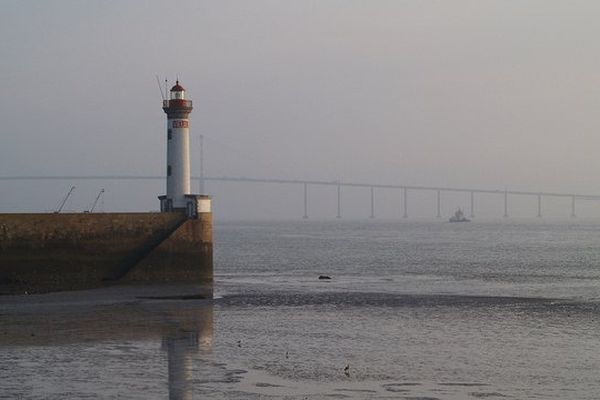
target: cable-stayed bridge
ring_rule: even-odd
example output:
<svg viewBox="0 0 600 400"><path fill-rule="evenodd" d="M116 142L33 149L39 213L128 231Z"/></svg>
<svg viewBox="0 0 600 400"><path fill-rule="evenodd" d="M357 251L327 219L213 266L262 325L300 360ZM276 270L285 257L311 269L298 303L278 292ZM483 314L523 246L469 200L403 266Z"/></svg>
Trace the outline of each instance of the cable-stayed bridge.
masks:
<svg viewBox="0 0 600 400"><path fill-rule="evenodd" d="M370 217L375 219L376 213L375 195L377 190L399 190L402 194L402 214L404 218L409 218L410 194L418 192L430 192L436 196L436 217L441 218L442 200L442 193L467 193L470 199L468 212L471 217L475 217L476 195L485 194L499 196L503 199L503 217L509 217L509 200L516 196L537 198L537 217L542 217L543 205L543 198L565 198L571 200L570 217L576 217L576 202L581 201L600 201L600 195L577 193L549 192L515 190L487 189L456 187L428 186L341 181L270 178L217 176L193 176L192 180L197 182L203 193L204 182L236 182L284 185L295 185L303 187L303 218L309 218L308 202L310 186L328 186L334 188L337 199L337 218L342 218L342 187L364 188L370 192ZM0 181L53 180L66 180L70 181L85 180L164 180L165 176L139 175L95 175L91 176L69 175L61 175L59 176L0 176Z"/></svg>

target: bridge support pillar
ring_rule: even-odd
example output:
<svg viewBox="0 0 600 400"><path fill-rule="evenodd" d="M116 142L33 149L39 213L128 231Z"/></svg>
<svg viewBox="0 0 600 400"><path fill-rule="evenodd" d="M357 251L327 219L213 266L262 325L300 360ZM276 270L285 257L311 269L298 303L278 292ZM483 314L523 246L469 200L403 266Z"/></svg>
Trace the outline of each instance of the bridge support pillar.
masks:
<svg viewBox="0 0 600 400"><path fill-rule="evenodd" d="M371 209L370 218L373 219L375 218L375 214L374 195L374 187L371 187L370 190L371 205Z"/></svg>
<svg viewBox="0 0 600 400"><path fill-rule="evenodd" d="M441 191L439 190L437 190L437 213L436 217L439 218L441 218Z"/></svg>
<svg viewBox="0 0 600 400"><path fill-rule="evenodd" d="M508 218L508 193L506 190L504 193L504 218Z"/></svg>
<svg viewBox="0 0 600 400"><path fill-rule="evenodd" d="M307 191L308 189L308 184L306 183L305 182L303 186L304 188L304 210L303 219L308 219L308 203L307 205L308 195Z"/></svg>
<svg viewBox="0 0 600 400"><path fill-rule="evenodd" d="M337 189L337 213L336 218L340 219L341 217L341 186L338 182Z"/></svg>
<svg viewBox="0 0 600 400"><path fill-rule="evenodd" d="M542 217L541 206L542 208L542 195L540 194L537 195L538 208L537 217L540 218Z"/></svg>
<svg viewBox="0 0 600 400"><path fill-rule="evenodd" d="M408 214L407 193L408 192L407 188L403 188L403 218L408 218Z"/></svg>
<svg viewBox="0 0 600 400"><path fill-rule="evenodd" d="M575 196L572 196L571 201L571 218L575 218L576 217L575 208Z"/></svg>
<svg viewBox="0 0 600 400"><path fill-rule="evenodd" d="M474 218L474 192L470 192L470 218Z"/></svg>

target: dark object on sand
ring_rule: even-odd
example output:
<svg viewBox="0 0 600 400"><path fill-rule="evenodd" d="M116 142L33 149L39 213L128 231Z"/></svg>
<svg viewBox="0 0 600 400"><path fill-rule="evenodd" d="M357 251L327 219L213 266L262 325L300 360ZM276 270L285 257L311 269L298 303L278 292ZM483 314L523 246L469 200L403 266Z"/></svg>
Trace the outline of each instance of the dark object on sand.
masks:
<svg viewBox="0 0 600 400"><path fill-rule="evenodd" d="M321 280L328 280L333 279L329 276L325 275L320 275L318 279Z"/></svg>

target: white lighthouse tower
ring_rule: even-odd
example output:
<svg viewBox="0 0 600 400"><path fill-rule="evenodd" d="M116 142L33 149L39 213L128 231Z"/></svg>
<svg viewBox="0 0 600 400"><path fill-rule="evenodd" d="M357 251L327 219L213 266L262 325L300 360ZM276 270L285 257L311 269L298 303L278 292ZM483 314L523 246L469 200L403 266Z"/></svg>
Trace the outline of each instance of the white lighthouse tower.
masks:
<svg viewBox="0 0 600 400"><path fill-rule="evenodd" d="M180 210L186 210L189 216L194 216L199 212L210 212L210 198L207 196L191 194L190 185L190 159L189 116L193 109L192 101L186 99L185 89L177 82L171 89L169 99L163 101L163 109L167 116L167 157L166 180L166 195L159 196L162 212L168 212Z"/></svg>

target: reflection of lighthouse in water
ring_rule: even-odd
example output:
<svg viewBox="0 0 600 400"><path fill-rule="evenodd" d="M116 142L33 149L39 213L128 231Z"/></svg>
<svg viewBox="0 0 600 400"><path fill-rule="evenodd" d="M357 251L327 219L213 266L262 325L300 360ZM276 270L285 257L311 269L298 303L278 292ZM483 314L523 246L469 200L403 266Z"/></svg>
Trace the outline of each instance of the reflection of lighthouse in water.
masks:
<svg viewBox="0 0 600 400"><path fill-rule="evenodd" d="M212 347L212 309L208 309L203 313L201 320L196 320L196 324L192 326L186 326L182 324L175 324L172 330L165 335L162 340L162 349L167 352L168 364L168 374L169 400L191 400L193 397L193 358L194 354L211 351ZM210 316L207 314L210 310Z"/></svg>
<svg viewBox="0 0 600 400"><path fill-rule="evenodd" d="M53 368L46 368L47 361L43 361L41 369L19 368L8 372L11 379L23 379L17 373L34 374L36 378L31 387L16 388L27 398L34 390L43 391L54 385L55 397L68 398L94 397L117 382L126 393L137 393L141 384L151 377L168 372L169 398L173 400L192 399L194 381L192 375L203 373L203 354L212 352L213 332L213 305L205 300L120 302L103 306L104 296L100 303L94 303L82 294L73 294L74 302L52 301L40 308L43 312L29 313L38 303L28 303L24 309L17 306L2 317L2 341L10 346L21 347L24 361L31 357L30 350L45 347L44 352L56 356L48 359L60 359L65 352L74 353L74 362L59 365L59 373ZM167 364L147 364L156 351L165 351ZM121 343L141 350L119 359L120 351ZM83 297L93 307L80 307ZM101 380L88 380L87 376L103 376ZM74 384L80 378L85 379L87 385ZM117 368L105 368L113 362L118 364ZM164 391L167 381L157 383ZM85 372L80 371L79 365L87 365ZM69 374L78 379L63 379ZM87 351L91 346L96 350Z"/></svg>
<svg viewBox="0 0 600 400"><path fill-rule="evenodd" d="M167 351L168 357L169 400L188 400L192 399L192 374L193 368L192 355L198 351L198 337L196 332L182 332L179 337L167 337L163 338L163 349Z"/></svg>

